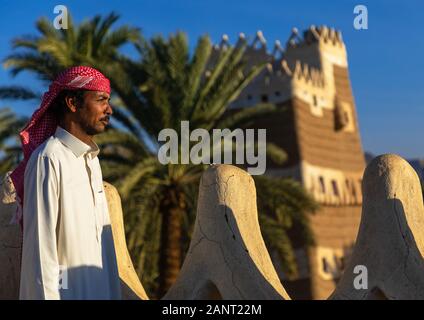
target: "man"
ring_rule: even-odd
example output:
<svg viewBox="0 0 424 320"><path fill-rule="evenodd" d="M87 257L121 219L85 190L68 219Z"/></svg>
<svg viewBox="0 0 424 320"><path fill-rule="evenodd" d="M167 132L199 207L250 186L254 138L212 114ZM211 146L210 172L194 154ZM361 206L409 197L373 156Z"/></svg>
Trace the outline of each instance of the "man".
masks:
<svg viewBox="0 0 424 320"><path fill-rule="evenodd" d="M113 240L101 171L98 158L99 149L92 137L104 131L109 121L112 110L109 104L110 94L109 80L98 71L92 68L79 66L67 69L57 77L43 97L42 104L20 134L24 152L24 160L11 176L16 189L18 201L22 207L23 230L23 244L20 289L20 299L120 299L120 284Z"/></svg>

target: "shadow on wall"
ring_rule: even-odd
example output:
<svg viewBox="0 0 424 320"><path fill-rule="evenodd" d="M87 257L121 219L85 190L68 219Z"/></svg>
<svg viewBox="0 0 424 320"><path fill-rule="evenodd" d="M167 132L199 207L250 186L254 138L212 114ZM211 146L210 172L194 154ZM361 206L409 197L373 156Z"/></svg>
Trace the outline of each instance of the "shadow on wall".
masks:
<svg viewBox="0 0 424 320"><path fill-rule="evenodd" d="M340 282L340 286L336 288L334 296L338 295L342 297L369 300L406 299L424 299L424 260L416 241L414 234L409 225L403 203L398 199L387 199L378 204L386 209L381 215L393 216L386 219L387 223L375 224L364 219L360 227L355 249L345 275L346 279ZM359 272L354 272L355 266L365 266L367 270L367 279L368 284L366 289L355 288L355 282L358 283ZM346 283L350 282L350 288L346 288Z"/></svg>
<svg viewBox="0 0 424 320"><path fill-rule="evenodd" d="M395 155L384 155L376 158L370 163L364 173L363 186L364 197L360 227L352 256L344 274L330 299L424 299L424 212L422 192L420 183L417 174L405 160Z"/></svg>

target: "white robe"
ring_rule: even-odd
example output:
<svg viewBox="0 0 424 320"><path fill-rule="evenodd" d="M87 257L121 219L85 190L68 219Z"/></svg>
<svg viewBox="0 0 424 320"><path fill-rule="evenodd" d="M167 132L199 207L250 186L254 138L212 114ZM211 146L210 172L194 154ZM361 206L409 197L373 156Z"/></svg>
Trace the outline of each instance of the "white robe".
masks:
<svg viewBox="0 0 424 320"><path fill-rule="evenodd" d="M98 158L99 148L93 141L92 147L86 144L59 126L54 135L48 139L33 152L29 160L25 171L23 216L24 224L23 245L20 290L20 299L120 299L121 291L111 227L106 199L102 181L102 174Z"/></svg>

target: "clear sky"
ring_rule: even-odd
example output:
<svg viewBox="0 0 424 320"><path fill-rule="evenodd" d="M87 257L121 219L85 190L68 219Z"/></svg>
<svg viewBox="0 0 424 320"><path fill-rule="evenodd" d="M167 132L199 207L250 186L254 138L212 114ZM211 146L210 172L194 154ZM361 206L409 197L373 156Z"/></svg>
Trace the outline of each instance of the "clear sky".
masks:
<svg viewBox="0 0 424 320"><path fill-rule="evenodd" d="M54 20L53 7L59 4L67 5L75 20L79 22L96 14L106 14L114 10L122 16L116 25L129 24L140 27L146 38L159 33L165 35L180 30L187 32L192 47L200 35L209 34L214 42L219 42L223 33L230 35L230 41L235 41L240 31L251 37L258 30L262 30L271 50L275 40L279 39L284 44L294 26L302 30L313 24L330 26L341 30L347 47L352 85L356 102L364 150L375 154L396 153L407 158L424 158L424 93L423 86L424 56L424 0L373 0L369 1L349 0L292 1L278 0L263 1L239 0L223 0L205 1L201 0L109 1L49 1L0 0L0 59L4 59L11 51L10 39L23 34L35 34L35 21L42 15ZM0 68L0 86L13 84L28 85L41 91L45 90L31 74L23 74L13 79L5 68ZM368 30L356 30L353 26L354 15L353 10L358 3L368 7ZM39 106L32 104L0 101L0 107L11 106L20 114L29 114Z"/></svg>

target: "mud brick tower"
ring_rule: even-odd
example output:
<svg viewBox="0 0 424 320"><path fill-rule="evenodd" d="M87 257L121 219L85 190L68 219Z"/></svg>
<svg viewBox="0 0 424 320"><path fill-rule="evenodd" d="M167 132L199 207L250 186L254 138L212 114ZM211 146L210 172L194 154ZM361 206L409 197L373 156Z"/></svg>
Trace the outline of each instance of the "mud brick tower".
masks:
<svg viewBox="0 0 424 320"><path fill-rule="evenodd" d="M350 83L346 49L340 32L323 26L319 27L312 26L301 35L294 29L284 48L277 40L272 53L267 53L265 40L260 30L249 47L247 53L249 63L267 62L267 66L242 93L232 105L232 109L247 108L262 102L273 103L286 110L281 116L264 117L257 120L253 128L267 128L267 140L276 143L288 153L288 160L282 167L268 163L266 174L277 176L292 177L300 181L321 205L321 209L311 217L311 225L316 241L314 248L306 249L300 245L295 249L300 271L298 279L290 281L284 280L284 275L280 272L285 286L294 299L325 299L334 289L356 237L360 219L362 199L361 194L361 178L366 165L362 148L355 105ZM223 35L223 40L216 50L228 44L228 37ZM241 33L239 41L247 41ZM279 262L274 260L277 270Z"/></svg>

